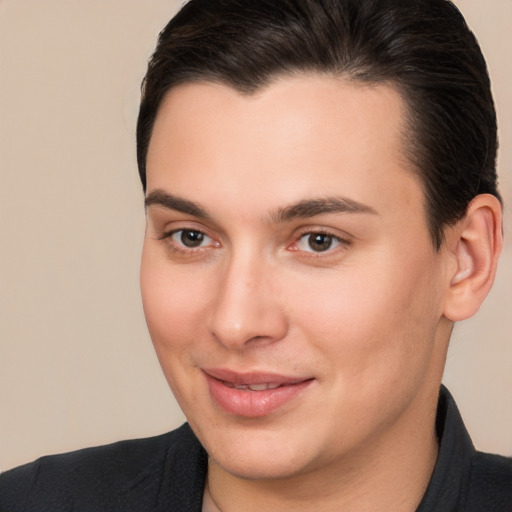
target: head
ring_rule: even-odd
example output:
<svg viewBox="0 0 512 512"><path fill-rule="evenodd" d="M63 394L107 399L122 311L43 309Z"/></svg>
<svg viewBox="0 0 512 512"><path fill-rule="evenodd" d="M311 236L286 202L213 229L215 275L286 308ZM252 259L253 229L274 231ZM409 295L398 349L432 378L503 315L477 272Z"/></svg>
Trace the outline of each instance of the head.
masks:
<svg viewBox="0 0 512 512"><path fill-rule="evenodd" d="M486 64L476 40L457 8L448 0L293 0L236 1L193 0L187 3L163 30L145 78L137 130L137 145L139 172L144 189L146 185L146 159L154 121L165 94L176 85L193 82L212 82L226 84L244 94L252 94L279 77L302 73L332 75L363 84L390 84L399 91L407 105L407 125L404 131L405 150L423 186L426 212L433 243L437 249L442 244L444 227L452 225L463 217L470 201L478 194L488 193L498 197L496 170L496 117Z"/></svg>
<svg viewBox="0 0 512 512"><path fill-rule="evenodd" d="M494 165L496 145L495 116L484 62L475 40L454 5L443 0L190 0L162 32L145 80L137 133L139 168L145 189L148 221L141 270L142 295L148 326L165 375L196 434L215 461L229 473L251 479L285 478L343 465L357 473L363 460L377 466L394 456L398 462L433 440L435 406L452 323L474 313L491 285L500 244L500 225Z"/></svg>

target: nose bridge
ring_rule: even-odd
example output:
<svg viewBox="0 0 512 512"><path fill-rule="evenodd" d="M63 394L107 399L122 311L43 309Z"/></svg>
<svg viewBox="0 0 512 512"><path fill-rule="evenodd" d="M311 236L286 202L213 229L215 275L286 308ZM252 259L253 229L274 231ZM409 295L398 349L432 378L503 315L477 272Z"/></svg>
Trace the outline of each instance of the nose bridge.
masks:
<svg viewBox="0 0 512 512"><path fill-rule="evenodd" d="M218 276L218 290L214 298L211 310L210 325L210 330L220 343L228 347L239 349L249 343L277 341L285 335L287 328L285 313L279 305L273 265L255 250L246 247L233 253Z"/></svg>

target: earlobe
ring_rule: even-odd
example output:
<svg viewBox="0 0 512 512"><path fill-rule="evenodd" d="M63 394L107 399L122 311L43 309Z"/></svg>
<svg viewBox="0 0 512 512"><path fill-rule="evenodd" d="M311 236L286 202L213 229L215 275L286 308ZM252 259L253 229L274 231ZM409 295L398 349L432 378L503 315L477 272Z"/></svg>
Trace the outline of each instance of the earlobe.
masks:
<svg viewBox="0 0 512 512"><path fill-rule="evenodd" d="M445 301L444 316L452 321L459 321L470 317L475 314L492 287L502 246L502 213L501 204L497 198L488 194L483 194L474 198L468 207L465 217L455 226L451 230L450 250L452 257L455 261L455 268L448 277L450 281Z"/></svg>

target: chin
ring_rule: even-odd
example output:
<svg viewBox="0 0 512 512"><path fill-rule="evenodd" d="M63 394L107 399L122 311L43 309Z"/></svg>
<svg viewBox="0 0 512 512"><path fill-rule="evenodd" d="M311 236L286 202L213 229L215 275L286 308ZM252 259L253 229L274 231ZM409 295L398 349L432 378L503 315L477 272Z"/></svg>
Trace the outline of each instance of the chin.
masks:
<svg viewBox="0 0 512 512"><path fill-rule="evenodd" d="M293 477L307 472L305 461L299 460L295 457L289 458L280 456L276 459L275 452L273 456L262 457L261 454L255 457L245 454L240 454L240 459L230 458L221 455L218 460L216 457L211 457L212 461L225 471L238 478L248 480L281 480Z"/></svg>
<svg viewBox="0 0 512 512"><path fill-rule="evenodd" d="M267 480L284 479L308 472L312 465L306 448L311 442L302 438L304 433L296 430L294 435L290 435L290 429L283 432L261 429L246 429L242 427L235 429L221 429L213 435L209 428L207 436L202 436L200 431L196 432L198 436L213 462L225 471L236 477L251 480Z"/></svg>

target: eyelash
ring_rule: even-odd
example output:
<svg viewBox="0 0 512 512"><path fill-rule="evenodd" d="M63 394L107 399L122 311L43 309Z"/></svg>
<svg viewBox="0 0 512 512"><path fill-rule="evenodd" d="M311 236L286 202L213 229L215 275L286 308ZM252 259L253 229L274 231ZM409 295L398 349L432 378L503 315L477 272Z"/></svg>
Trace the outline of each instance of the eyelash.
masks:
<svg viewBox="0 0 512 512"><path fill-rule="evenodd" d="M287 246L289 250L303 253L305 257L314 258L328 257L341 250L345 249L351 245L351 241L340 237L325 230L311 230L300 232L294 239L291 245ZM182 238L185 233L194 233L207 238L214 242L213 248L220 248L220 243L215 240L204 232L198 229L188 228L182 228L173 230L163 234L158 240L169 241L169 246L172 250L181 254L190 255L195 254L208 248L208 246L186 247L184 243L181 244L172 238L180 233ZM311 250L312 251L290 247L297 244L302 240L312 236L322 236L328 238L337 244L334 248L329 247L324 250L317 251Z"/></svg>

